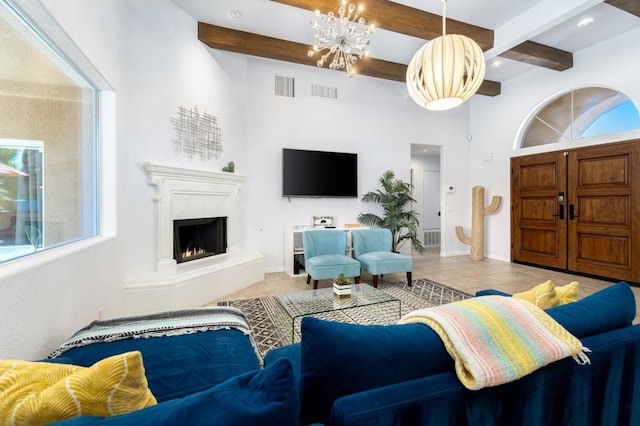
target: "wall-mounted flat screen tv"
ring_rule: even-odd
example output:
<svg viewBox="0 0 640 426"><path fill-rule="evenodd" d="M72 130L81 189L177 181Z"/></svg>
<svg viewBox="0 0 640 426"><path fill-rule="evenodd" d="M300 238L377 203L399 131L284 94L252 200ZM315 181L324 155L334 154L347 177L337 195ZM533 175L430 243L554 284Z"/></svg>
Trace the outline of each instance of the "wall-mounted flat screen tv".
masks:
<svg viewBox="0 0 640 426"><path fill-rule="evenodd" d="M357 154L350 153L304 150L283 148L283 171L282 175L283 191L283 197L357 197L358 184L357 179Z"/></svg>

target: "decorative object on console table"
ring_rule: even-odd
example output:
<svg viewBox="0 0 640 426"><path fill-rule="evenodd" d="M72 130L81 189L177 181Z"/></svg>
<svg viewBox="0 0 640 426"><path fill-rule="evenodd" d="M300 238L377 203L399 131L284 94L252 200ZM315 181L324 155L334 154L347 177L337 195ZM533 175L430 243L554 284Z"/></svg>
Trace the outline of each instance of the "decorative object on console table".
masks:
<svg viewBox="0 0 640 426"><path fill-rule="evenodd" d="M456 234L459 240L465 244L470 245L471 249L470 260L484 260L484 220L485 216L493 214L498 210L501 204L502 196L493 196L490 206L484 207L484 187L475 185L472 189L472 220L471 237L466 236L462 226L455 226Z"/></svg>
<svg viewBox="0 0 640 426"><path fill-rule="evenodd" d="M313 224L314 228L318 228L335 227L335 221L333 216L313 216Z"/></svg>
<svg viewBox="0 0 640 426"><path fill-rule="evenodd" d="M230 161L227 166L223 167L222 171L229 172L233 173L235 170L235 163L232 161Z"/></svg>
<svg viewBox="0 0 640 426"><path fill-rule="evenodd" d="M344 273L340 272L335 278L333 284L333 292L336 297L341 298L347 298L351 297L351 287L352 281L348 278L345 277Z"/></svg>
<svg viewBox="0 0 640 426"><path fill-rule="evenodd" d="M406 205L416 201L410 196L414 185L395 178L395 173L388 169L379 179L382 190L371 191L363 195L362 201L379 203L383 208L384 216L380 217L372 213L361 213L357 218L358 222L367 225L390 229L392 236L392 251L397 253L406 240L410 241L413 249L420 253L424 253L424 247L418 237L418 213L413 210L406 210Z"/></svg>

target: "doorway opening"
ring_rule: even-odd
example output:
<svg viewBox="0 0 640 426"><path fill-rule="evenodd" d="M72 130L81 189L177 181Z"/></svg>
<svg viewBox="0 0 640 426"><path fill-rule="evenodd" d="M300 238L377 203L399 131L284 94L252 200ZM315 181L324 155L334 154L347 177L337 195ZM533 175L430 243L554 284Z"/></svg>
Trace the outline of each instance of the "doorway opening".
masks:
<svg viewBox="0 0 640 426"><path fill-rule="evenodd" d="M427 251L440 254L442 241L441 224L443 213L441 206L441 147L435 145L411 144L411 160L413 192L413 198L417 201L412 209L419 213L421 240Z"/></svg>

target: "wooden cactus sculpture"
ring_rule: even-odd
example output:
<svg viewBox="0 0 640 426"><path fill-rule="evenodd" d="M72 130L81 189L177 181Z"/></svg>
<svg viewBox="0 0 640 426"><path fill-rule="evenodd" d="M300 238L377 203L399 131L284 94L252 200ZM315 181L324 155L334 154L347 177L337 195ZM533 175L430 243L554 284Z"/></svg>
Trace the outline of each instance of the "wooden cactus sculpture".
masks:
<svg viewBox="0 0 640 426"><path fill-rule="evenodd" d="M455 226L456 234L459 240L465 244L470 245L471 249L470 260L484 260L484 220L485 216L493 214L498 210L501 204L502 196L493 196L490 206L484 207L484 187L475 185L472 189L472 220L471 237L466 236L462 226Z"/></svg>

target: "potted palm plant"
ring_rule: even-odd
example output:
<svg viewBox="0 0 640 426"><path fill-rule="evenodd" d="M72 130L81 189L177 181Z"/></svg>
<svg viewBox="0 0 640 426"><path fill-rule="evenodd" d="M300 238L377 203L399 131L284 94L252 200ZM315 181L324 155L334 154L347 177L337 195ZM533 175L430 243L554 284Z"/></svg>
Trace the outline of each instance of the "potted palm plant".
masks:
<svg viewBox="0 0 640 426"><path fill-rule="evenodd" d="M362 202L374 202L381 205L383 209L383 216L379 216L373 213L361 213L357 218L358 222L364 225L380 227L389 229L392 234L392 251L397 252L406 241L410 242L413 249L419 253L424 253L424 247L418 237L418 213L406 206L414 201L411 193L413 185L396 178L392 171L388 170L383 173L379 180L381 188L364 194L362 198Z"/></svg>
<svg viewBox="0 0 640 426"><path fill-rule="evenodd" d="M345 277L344 273L340 272L334 279L333 285L333 289L334 295L340 298L351 297L351 288L352 280L346 277Z"/></svg>

